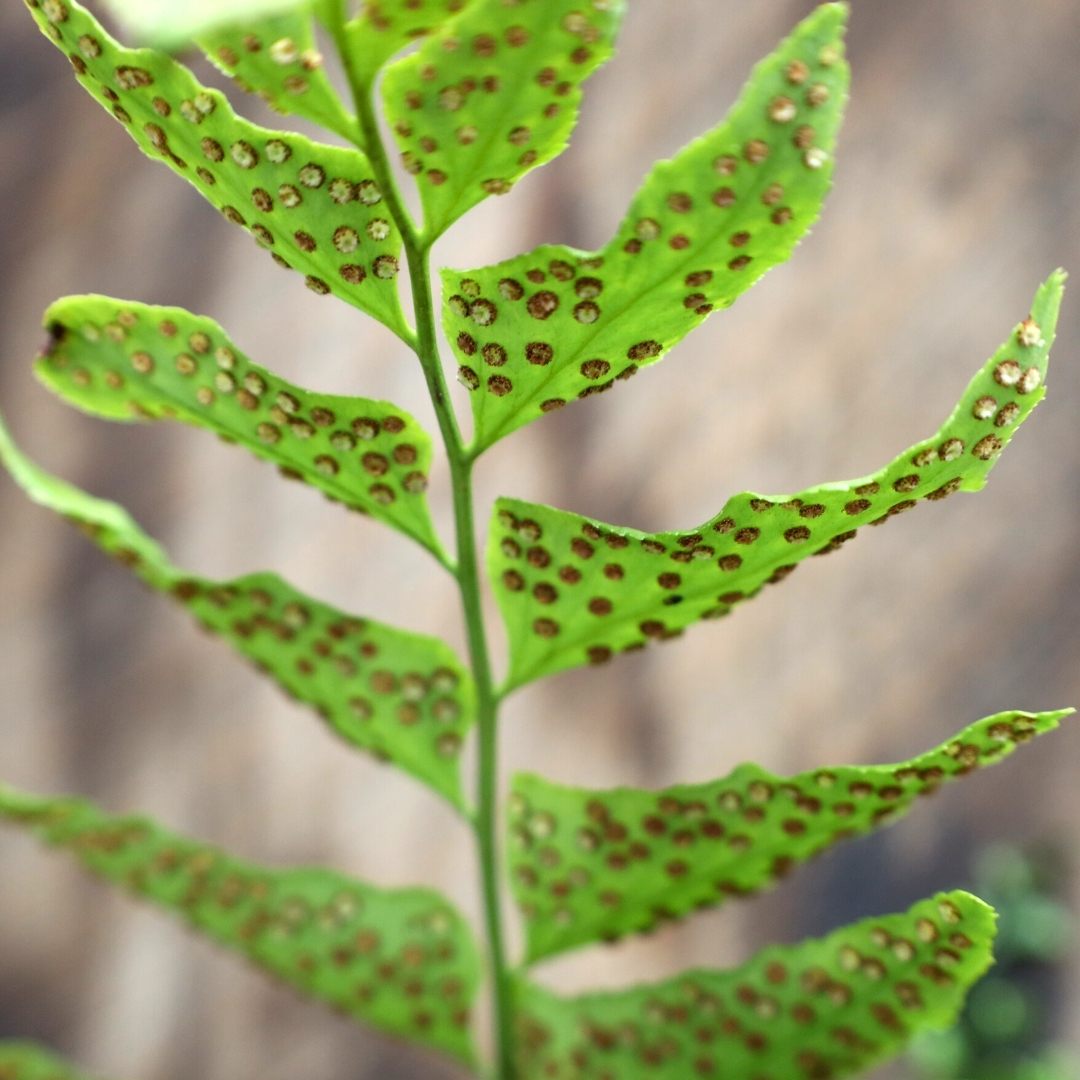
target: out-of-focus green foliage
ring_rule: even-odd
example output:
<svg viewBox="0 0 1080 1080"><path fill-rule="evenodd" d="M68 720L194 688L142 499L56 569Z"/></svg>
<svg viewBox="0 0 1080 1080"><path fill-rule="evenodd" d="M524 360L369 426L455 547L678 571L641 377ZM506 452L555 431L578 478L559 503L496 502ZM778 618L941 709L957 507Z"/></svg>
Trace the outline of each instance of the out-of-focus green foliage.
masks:
<svg viewBox="0 0 1080 1080"><path fill-rule="evenodd" d="M1070 946L1075 936L1074 920L1064 900L1064 884L1060 854L1050 850L1028 852L1004 845L986 848L977 861L975 876L978 889L999 910L999 929L994 968L973 991L958 1025L949 1031L920 1037L913 1045L909 1061L924 1080L1074 1080L1080 1073L1080 1059L1054 1042L1053 1022L1061 1015L1060 1003L1068 973Z"/></svg>
<svg viewBox="0 0 1080 1080"><path fill-rule="evenodd" d="M305 10L311 6L311 0L103 0L124 26L142 41L163 48L180 47L198 35L223 26L259 23L262 19ZM50 0L44 0L43 6L47 6Z"/></svg>
<svg viewBox="0 0 1080 1080"><path fill-rule="evenodd" d="M43 1048L32 1043L20 1041L0 1041L0 1080L95 1080Z"/></svg>
<svg viewBox="0 0 1080 1080"><path fill-rule="evenodd" d="M416 776L460 808L464 807L459 765L465 737L474 722L474 691L472 679L448 645L438 639L413 634L344 612L301 593L275 574L253 574L231 580L210 580L189 574L174 566L165 552L116 504L93 497L41 469L17 448L0 418L0 461L33 500L72 521L104 551L133 570L145 584L178 600L209 630L222 637L298 700L313 707L341 737Z"/></svg>
<svg viewBox="0 0 1080 1080"><path fill-rule="evenodd" d="M766 948L744 967L727 972L689 971L663 983L566 999L523 981L519 992L523 1080L564 1077L576 1080L687 1080L701 1076L740 1080L850 1077L898 1052L917 1030L947 1027L956 1018L966 991L990 966L995 917L992 909L966 893L950 893L922 902L905 913L867 920L840 930L823 939Z"/></svg>
<svg viewBox="0 0 1080 1080"><path fill-rule="evenodd" d="M610 940L769 888L793 868L839 842L871 831L903 816L920 797L936 792L941 786L1005 759L1019 746L1057 727L1070 710L1039 714L1008 712L985 718L924 755L895 765L829 767L790 777L777 776L753 764L742 764L722 780L650 791L631 788L598 790L560 786L532 774L519 774L512 783L509 844L513 889L526 921L528 960L534 960L595 940Z"/></svg>
<svg viewBox="0 0 1080 1080"><path fill-rule="evenodd" d="M480 979L479 957L467 923L444 897L429 889L382 889L323 868L271 869L235 859L207 845L171 833L145 817L112 817L83 800L41 798L0 786L0 819L25 827L46 843L72 853L95 875L119 885L184 919L190 926L240 954L301 992L351 1016L469 1062L475 1059L470 1032L470 1012Z"/></svg>

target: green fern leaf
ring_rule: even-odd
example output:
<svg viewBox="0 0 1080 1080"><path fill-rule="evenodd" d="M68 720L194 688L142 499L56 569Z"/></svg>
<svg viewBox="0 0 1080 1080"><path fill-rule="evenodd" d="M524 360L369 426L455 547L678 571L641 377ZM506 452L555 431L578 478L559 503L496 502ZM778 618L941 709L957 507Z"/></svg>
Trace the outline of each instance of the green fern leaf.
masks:
<svg viewBox="0 0 1080 1080"><path fill-rule="evenodd" d="M0 1040L0 1080L92 1080L89 1076L41 1047L29 1042Z"/></svg>
<svg viewBox="0 0 1080 1080"><path fill-rule="evenodd" d="M459 380L472 391L476 448L484 449L512 431L573 400L605 391L661 357L716 309L727 307L772 267L786 260L816 219L831 184L833 152L847 94L849 73L842 54L846 7L827 3L802 23L788 40L755 70L739 101L723 123L653 170L635 198L614 239L598 252L585 252L561 246L545 246L500 264L476 270L443 271L445 330L460 364Z"/></svg>
<svg viewBox="0 0 1080 1080"><path fill-rule="evenodd" d="M286 476L311 484L333 500L394 526L446 562L432 522L425 493L432 454L431 439L414 419L387 402L312 393L287 382L246 358L214 321L177 308L145 305L101 296L78 296L61 299L46 311L44 321L52 340L35 366L40 379L57 394L87 412L119 421L174 419L209 430L278 466Z"/></svg>
<svg viewBox="0 0 1080 1080"><path fill-rule="evenodd" d="M29 0L33 16L44 34L68 56L84 89L119 120L145 154L170 166L233 223L246 227L278 263L304 274L308 288L320 295L331 293L374 316L404 339L410 335L402 314L396 280L399 270L400 236L384 206L368 160L359 151L317 144L298 134L273 131L238 118L222 93L201 86L189 70L159 51L126 49L110 37L92 16L74 0Z"/></svg>
<svg viewBox="0 0 1080 1080"><path fill-rule="evenodd" d="M312 14L306 11L294 11L259 20L236 24L201 35L199 45L213 62L247 91L259 94L274 110L287 115L299 115L335 132L353 144L361 140L358 123L342 103L323 68L323 58L317 45Z"/></svg>
<svg viewBox="0 0 1080 1080"><path fill-rule="evenodd" d="M426 235L432 239L488 195L506 193L525 173L562 153L576 122L583 81L612 54L613 41L624 7L624 0L531 0L472 0L460 14L445 24L414 53L388 68L383 85L384 103L408 171L417 177L425 214Z"/></svg>
<svg viewBox="0 0 1080 1080"><path fill-rule="evenodd" d="M479 982L480 963L472 935L460 914L436 891L418 888L382 889L323 868L274 869L239 861L209 846L172 833L143 817L113 817L81 799L41 799L0 785L0 818L32 830L42 841L72 853L95 875L120 885L180 917L213 940L237 952L307 996L327 1004L350 1017L472 1063L475 1058L469 1031L470 1012Z"/></svg>
<svg viewBox="0 0 1080 1080"><path fill-rule="evenodd" d="M346 31L352 68L364 83L370 85L385 62L409 44L434 32L451 17L463 10L469 0L366 0L357 17L347 24Z"/></svg>
<svg viewBox="0 0 1080 1080"><path fill-rule="evenodd" d="M934 793L940 786L1008 757L1019 745L1055 728L1072 710L1042 713L1005 712L977 722L948 742L916 758L894 765L823 768L791 777L779 777L753 764L743 764L722 780L655 791L626 788L602 791L565 787L528 774L516 776L512 787L510 844L514 893L526 919L528 960L534 961L576 946L652 929L660 920L676 919L768 888L791 869L842 840L865 834L904 815L920 796Z"/></svg>
<svg viewBox="0 0 1080 1080"><path fill-rule="evenodd" d="M569 667L606 661L617 653L671 637L698 620L722 616L758 593L765 584L781 581L806 557L835 551L865 525L879 525L925 500L938 500L954 492L981 490L1002 449L1045 394L1044 382L1064 284L1064 273L1056 272L1037 292L1031 313L973 379L951 416L936 434L906 451L879 472L856 480L819 486L793 495L763 496L748 492L732 497L717 516L692 531L652 534L615 527L562 511L507 499L499 500L489 543L488 564L513 651L508 688Z"/></svg>
<svg viewBox="0 0 1080 1080"><path fill-rule="evenodd" d="M176 48L186 44L198 35L228 24L247 24L309 6L311 0L104 0L105 4L128 30L141 40L163 48ZM40 0L43 8L63 0Z"/></svg>
<svg viewBox="0 0 1080 1080"><path fill-rule="evenodd" d="M996 916L992 909L970 894L954 891L914 905L908 912L859 922L823 938L763 950L748 965L732 971L690 971L669 980L624 991L562 998L522 980L518 1000L523 1080L603 1080L648 1076L650 1080L687 1080L691 1077L743 1080L851 1077L898 1053L917 1031L947 1027L955 1020L968 990L991 965Z"/></svg>
<svg viewBox="0 0 1080 1080"><path fill-rule="evenodd" d="M440 640L406 632L343 612L302 594L274 574L262 573L219 582L191 576L172 565L166 553L116 504L93 497L42 470L20 452L0 420L0 460L31 499L73 521L105 552L132 569L145 584L178 600L207 630L219 635L298 700L314 708L336 733L353 745L393 763L463 809L459 758L465 736L474 721L474 691L471 679L452 650Z"/></svg>

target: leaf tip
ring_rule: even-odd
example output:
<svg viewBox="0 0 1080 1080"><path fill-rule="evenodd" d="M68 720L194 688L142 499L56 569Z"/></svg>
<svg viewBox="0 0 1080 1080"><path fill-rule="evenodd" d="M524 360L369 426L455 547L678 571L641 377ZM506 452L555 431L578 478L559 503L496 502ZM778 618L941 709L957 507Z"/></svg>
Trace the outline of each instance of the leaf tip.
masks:
<svg viewBox="0 0 1080 1080"><path fill-rule="evenodd" d="M946 924L965 924L965 935L972 943L967 952L970 978L969 985L977 981L994 963L993 947L998 933L999 913L994 907L979 897L965 890L954 890L936 895L933 903L937 904L938 913Z"/></svg>
<svg viewBox="0 0 1080 1080"><path fill-rule="evenodd" d="M1033 309L1042 309L1042 317L1051 323L1056 322L1059 307L1065 291L1068 274L1064 269L1058 268L1052 272L1040 286L1033 302Z"/></svg>
<svg viewBox="0 0 1080 1080"><path fill-rule="evenodd" d="M816 32L831 33L835 35L838 41L842 39L846 31L850 16L850 4L844 0L836 0L820 5L805 21L804 26L808 32Z"/></svg>
<svg viewBox="0 0 1080 1080"><path fill-rule="evenodd" d="M1047 284L1055 286L1060 289L1064 289L1065 284L1069 276L1069 272L1061 267L1057 267L1053 272L1048 279Z"/></svg>
<svg viewBox="0 0 1080 1080"><path fill-rule="evenodd" d="M975 954L984 953L987 968L993 962L992 949L998 930L999 914L996 908L978 896L963 889L957 889L942 894L937 898L940 912L947 923L950 917L949 904L955 905L959 912L962 920L979 933L980 937L976 943Z"/></svg>
<svg viewBox="0 0 1080 1080"><path fill-rule="evenodd" d="M1074 707L1067 707L1043 713L1042 718L1045 724L1047 730L1053 730L1060 727L1061 722L1069 717L1074 715L1078 710Z"/></svg>

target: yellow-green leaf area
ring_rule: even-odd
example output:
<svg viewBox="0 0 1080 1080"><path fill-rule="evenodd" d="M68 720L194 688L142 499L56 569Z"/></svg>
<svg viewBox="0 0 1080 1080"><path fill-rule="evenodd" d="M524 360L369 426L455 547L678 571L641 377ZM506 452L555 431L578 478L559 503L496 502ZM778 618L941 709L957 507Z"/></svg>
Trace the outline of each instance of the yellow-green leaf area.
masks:
<svg viewBox="0 0 1080 1080"><path fill-rule="evenodd" d="M262 19L310 7L310 0L104 0L105 4L125 27L143 41L162 48L175 48L185 45L195 36L227 24L251 24ZM42 0L43 7L60 0Z"/></svg>
<svg viewBox="0 0 1080 1080"><path fill-rule="evenodd" d="M76 0L30 0L31 11L42 31L68 57L82 86L121 123L145 154L164 163L193 186L231 222L246 229L278 264L303 274L307 287L319 295L333 294L377 318L399 336L408 337L397 288L401 242L367 158L357 150L322 145L298 134L267 129L238 117L222 93L202 86L187 68L157 50L123 48Z"/></svg>
<svg viewBox="0 0 1080 1080"><path fill-rule="evenodd" d="M210 59L244 89L260 96L274 109L282 114L301 116L337 133L350 142L360 140L360 132L354 116L346 109L325 72L324 58L316 40L312 13L301 10L272 16L256 21L229 25L201 35L199 43Z"/></svg>
<svg viewBox="0 0 1080 1080"><path fill-rule="evenodd" d="M969 988L991 967L996 915L986 904L965 892L950 892L916 904L906 912L864 920L819 939L765 949L743 967L726 971L692 970L665 981L620 991L563 998L522 979L517 990L522 1080L609 1080L614 1077L684 1080L696 1076L740 1080L782 1080L853 1077L899 1053L913 1035L925 1029L943 1029L955 1021Z"/></svg>
<svg viewBox="0 0 1080 1080"><path fill-rule="evenodd" d="M145 817L115 817L78 798L39 798L0 785L0 818L32 831L41 841L72 854L91 872L182 918L194 929L239 954L308 997L326 1004L344 1015L471 1063L475 1058L468 1026L480 975L478 954L469 928L455 908L437 892L421 888L381 888L324 868L276 869L236 859L211 846L171 832Z"/></svg>
<svg viewBox="0 0 1080 1080"><path fill-rule="evenodd" d="M209 631L221 637L296 700L312 708L346 742L392 764L432 788L459 809L465 808L460 776L460 757L466 736L474 721L475 695L472 680L453 650L441 640L408 632L348 613L301 593L275 574L261 573L225 580L212 580L183 572L119 505L89 495L39 468L17 448L0 422L0 460L31 499L73 522L102 550L132 570L146 585L179 601Z"/></svg>
<svg viewBox="0 0 1080 1080"><path fill-rule="evenodd" d="M791 870L842 841L897 821L922 797L1011 755L1018 747L1056 728L1073 710L1038 713L1011 711L984 718L923 755L892 765L826 767L784 778L753 764L743 764L720 780L652 791L630 788L595 790L563 786L528 773L515 776L510 797L509 846L513 891L526 922L527 960L534 961L593 941L611 941L772 887Z"/></svg>
<svg viewBox="0 0 1080 1080"><path fill-rule="evenodd" d="M95 1080L88 1075L44 1048L30 1042L6 1040L0 1042L0 1080Z"/></svg>
<svg viewBox="0 0 1080 1080"><path fill-rule="evenodd" d="M155 306L93 295L64 298L50 307L43 318L51 340L36 364L36 373L49 388L84 411L116 421L175 420L206 429L276 465L288 477L310 484L330 499L398 529L444 560L425 495L433 450L430 437L412 417L388 402L316 393L294 385L251 361L213 320L173 307Z"/></svg>
<svg viewBox="0 0 1080 1080"><path fill-rule="evenodd" d="M484 449L521 426L578 399L604 392L660 359L715 310L729 306L770 268L787 260L817 218L831 185L834 151L848 92L849 74L842 47L846 8L827 3L805 20L779 49L756 68L738 103L721 124L651 170L611 241L597 252L549 245L481 270L443 270L444 327L459 364L458 378L471 392L477 449Z"/></svg>
<svg viewBox="0 0 1080 1080"><path fill-rule="evenodd" d="M433 238L487 196L506 194L523 175L563 152L577 120L584 80L610 57L625 0L474 0L423 42L417 51L388 67L383 84L385 106L407 170L416 177L424 209L426 234Z"/></svg>
<svg viewBox="0 0 1080 1080"><path fill-rule="evenodd" d="M674 637L694 622L725 616L759 593L764 586L782 581L806 558L836 551L867 527L877 527L926 502L936 502L955 492L980 490L1005 447L1045 394L1045 379L1066 275L1057 271L1037 292L1030 313L975 376L941 429L874 473L852 480L825 484L787 495L737 494L712 518L691 530L651 534L608 524L553 508L500 498L488 544L488 567L510 641L511 659L508 688L578 665L604 663L620 653Z"/></svg>

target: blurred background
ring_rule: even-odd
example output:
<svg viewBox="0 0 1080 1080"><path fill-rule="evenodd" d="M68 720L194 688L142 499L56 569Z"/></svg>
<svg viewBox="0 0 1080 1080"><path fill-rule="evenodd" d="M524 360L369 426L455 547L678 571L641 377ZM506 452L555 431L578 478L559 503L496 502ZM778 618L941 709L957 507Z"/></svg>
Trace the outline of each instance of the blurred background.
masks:
<svg viewBox="0 0 1080 1080"><path fill-rule="evenodd" d="M529 426L481 461L480 503L506 492L649 530L688 527L708 517L737 489L779 492L868 472L938 426L973 373L1026 313L1035 286L1058 264L1080 272L1080 6L1070 0L909 0L904 4L855 3L850 45L855 87L826 215L793 259L638 380ZM979 494L928 505L810 567L721 623L698 626L679 643L520 691L504 711L504 764L572 783L657 785L714 778L747 758L783 773L830 763L891 761L921 751L992 711L1080 704L1080 424L1080 298L1068 297L1045 402ZM453 589L430 559L385 528L345 514L242 454L190 429L107 426L57 404L30 376L44 307L60 294L90 291L188 307L219 319L251 357L314 389L392 399L434 427L417 367L388 331L278 269L165 168L140 156L119 126L87 97L17 2L0 8L0 401L22 445L53 471L128 506L182 565L214 577L273 567L306 591L385 620L460 640ZM87 794L115 811L142 810L247 857L279 863L325 861L383 884L431 882L478 914L471 847L463 830L419 784L343 749L320 725L49 514L32 506L0 475L0 777L33 790ZM87 880L68 862L9 832L0 833L0 1034L40 1038L116 1080L453 1078L454 1071L302 1003L165 919ZM1016 887L985 866L987 843L1007 841L1006 860L1052 850L1053 871L1022 875L1021 888L1058 906L1060 933L1040 961L1025 1038L1080 1053L1080 966L1068 943L1068 916L1080 914L1080 724L1072 723L996 769L950 788L894 829L834 851L767 896L614 948L585 950L542 968L542 979L567 989L662 976L686 966L737 964L766 941L799 939L953 886ZM631 4L618 58L592 80L571 151L459 223L435 253L445 265L483 265L548 240L595 248L611 235L643 172L722 116L752 66L814 5L807 0L685 0ZM993 1075L951 1068L941 1047L873 1074L877 1080ZM448 525L445 470L433 476L433 501Z"/></svg>

